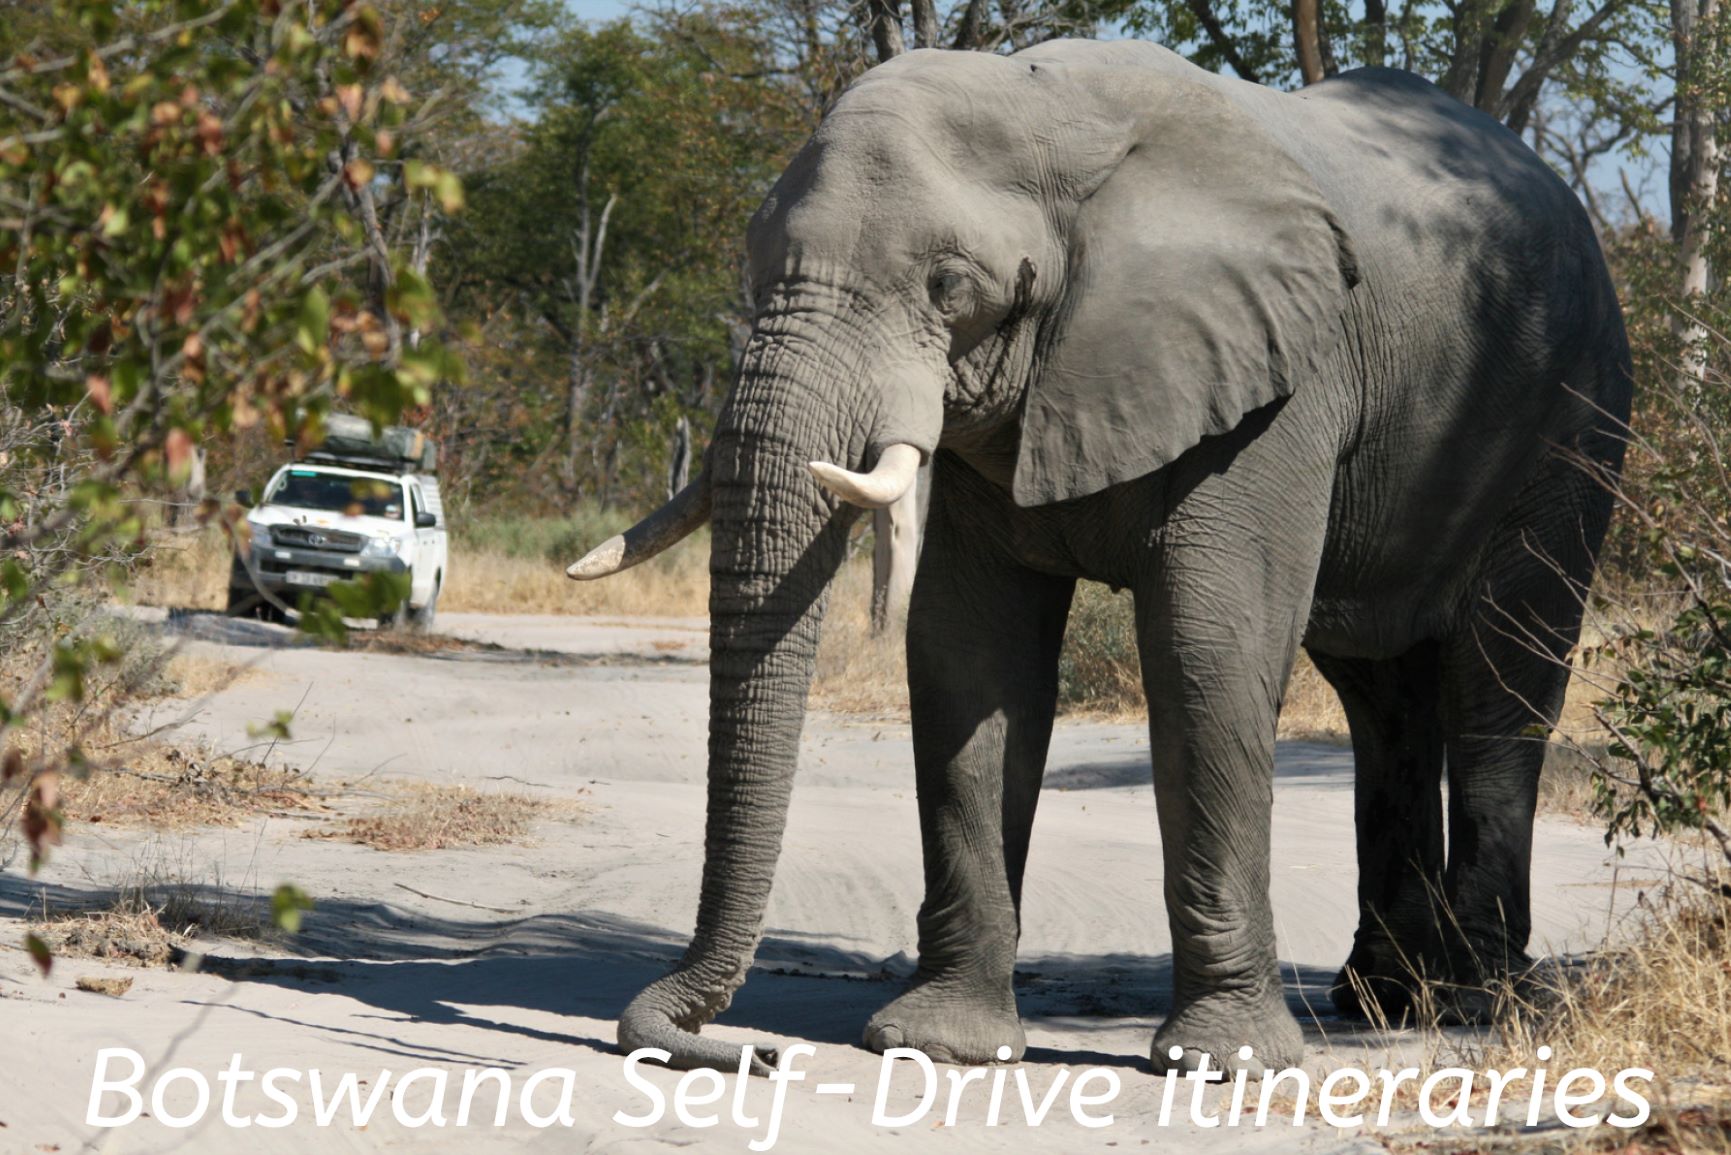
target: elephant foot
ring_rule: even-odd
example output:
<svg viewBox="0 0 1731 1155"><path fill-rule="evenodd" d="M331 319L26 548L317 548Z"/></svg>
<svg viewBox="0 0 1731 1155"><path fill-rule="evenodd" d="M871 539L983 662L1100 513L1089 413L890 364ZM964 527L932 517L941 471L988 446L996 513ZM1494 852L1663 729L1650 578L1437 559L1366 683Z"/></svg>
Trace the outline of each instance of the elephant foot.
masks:
<svg viewBox="0 0 1731 1155"><path fill-rule="evenodd" d="M931 981L920 982L874 1015L865 1028L863 1043L869 1049L880 1054L892 1048L910 1048L922 1052L934 1061L964 1065L1019 1061L1025 1051L1026 1039L1011 994L999 999Z"/></svg>
<svg viewBox="0 0 1731 1155"><path fill-rule="evenodd" d="M1435 1000L1438 1021L1445 1025L1484 1025L1496 1022L1511 996L1518 994L1535 968L1534 960L1506 940L1495 939L1486 944L1465 944L1452 951L1446 969L1447 980L1436 985Z"/></svg>
<svg viewBox="0 0 1731 1155"><path fill-rule="evenodd" d="M1495 953L1465 950L1440 963L1422 956L1409 958L1391 947L1381 950L1356 947L1334 981L1329 993L1336 1010L1343 1016L1397 1027L1409 1022L1442 1025L1482 1025L1494 1021L1499 1004L1531 967L1531 962L1520 952L1511 952L1499 945ZM1494 958L1496 965L1486 967L1485 960Z"/></svg>
<svg viewBox="0 0 1731 1155"><path fill-rule="evenodd" d="M1368 945L1357 944L1331 984L1329 995L1335 1009L1342 1017L1398 1027L1410 1017L1423 1014L1428 1004L1425 974L1431 970L1422 955L1409 955L1391 944Z"/></svg>
<svg viewBox="0 0 1731 1155"><path fill-rule="evenodd" d="M1156 1073L1170 1071L1184 1072L1201 1069L1205 1055L1210 1069L1234 1074L1242 1069L1252 1078L1300 1064L1305 1048L1301 1029L1277 990L1265 996L1218 995L1199 999L1174 1012L1156 1031L1150 1056ZM1249 1055L1241 1053L1244 1047L1250 1047Z"/></svg>

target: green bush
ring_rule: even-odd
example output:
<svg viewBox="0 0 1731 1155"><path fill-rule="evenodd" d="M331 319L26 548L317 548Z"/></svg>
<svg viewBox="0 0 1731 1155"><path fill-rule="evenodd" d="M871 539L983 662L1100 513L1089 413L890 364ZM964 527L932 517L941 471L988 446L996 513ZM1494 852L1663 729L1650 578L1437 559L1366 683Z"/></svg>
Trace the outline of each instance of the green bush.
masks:
<svg viewBox="0 0 1731 1155"><path fill-rule="evenodd" d="M1610 739L1594 770L1595 810L1607 823L1607 844L1621 837L1703 831L1716 840L1731 867L1731 834L1724 816L1731 807L1731 518L1731 466L1718 438L1726 417L1713 411L1713 400L1722 406L1728 383L1715 372L1698 390L1674 397L1674 420L1663 428L1664 438L1636 438L1630 455L1648 462L1640 493L1617 492L1626 529L1647 551L1648 582L1635 594L1601 594L1595 606L1605 640L1584 650L1582 665L1603 693L1593 712Z"/></svg>
<svg viewBox="0 0 1731 1155"><path fill-rule="evenodd" d="M1132 601L1129 593L1115 593L1100 583L1082 581L1077 585L1059 665L1059 705L1064 711L1109 714L1142 713L1144 702Z"/></svg>
<svg viewBox="0 0 1731 1155"><path fill-rule="evenodd" d="M0 660L0 781L23 778L22 829L34 864L61 833L57 777L87 768L74 727L58 749L21 750L22 737L59 703L74 703L79 726L100 717L87 695L150 679L151 661L128 650L140 641L94 607L149 554L152 505L182 499L194 476L199 446L263 430L270 441L315 442L325 415L343 408L388 424L408 408L429 405L434 383L461 381L462 365L442 347L437 297L405 248L391 249L374 207L404 205L389 227L397 236L421 213L455 213L462 199L457 179L410 150L420 107L389 68L374 67L389 46L378 10L349 0L236 0L216 5L185 0L64 0L8 7L0 33L0 275ZM240 508L206 499L197 513L234 531Z"/></svg>

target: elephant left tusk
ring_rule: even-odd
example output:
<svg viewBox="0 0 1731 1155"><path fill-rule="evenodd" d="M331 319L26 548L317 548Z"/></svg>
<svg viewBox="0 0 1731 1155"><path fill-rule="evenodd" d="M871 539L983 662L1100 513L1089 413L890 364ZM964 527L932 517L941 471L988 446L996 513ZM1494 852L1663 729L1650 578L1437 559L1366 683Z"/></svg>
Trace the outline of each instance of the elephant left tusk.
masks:
<svg viewBox="0 0 1731 1155"><path fill-rule="evenodd" d="M903 497L913 484L921 463L922 451L911 445L900 443L886 447L870 474L856 473L822 461L812 461L808 467L821 485L842 500L863 508L872 509L888 507Z"/></svg>
<svg viewBox="0 0 1731 1155"><path fill-rule="evenodd" d="M659 509L623 534L614 536L592 550L566 570L567 576L580 581L596 580L636 565L653 557L680 541L707 522L712 512L707 470L698 480L688 485Z"/></svg>

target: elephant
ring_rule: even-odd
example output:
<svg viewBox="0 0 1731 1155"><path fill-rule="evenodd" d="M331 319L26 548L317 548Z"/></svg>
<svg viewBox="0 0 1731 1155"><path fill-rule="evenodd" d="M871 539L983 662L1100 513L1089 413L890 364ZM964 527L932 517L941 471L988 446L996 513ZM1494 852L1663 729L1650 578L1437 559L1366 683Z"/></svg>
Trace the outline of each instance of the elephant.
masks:
<svg viewBox="0 0 1731 1155"><path fill-rule="evenodd" d="M840 97L767 194L746 235L754 325L699 478L635 528L600 545L567 571L588 580L625 570L710 522L710 700L705 858L694 938L676 967L633 999L617 1024L622 1048L662 1047L674 1066L734 1067L740 1054L697 1030L726 1007L753 960L779 855L824 607L857 511L894 501L929 461L932 493L905 632L924 881L917 969L907 990L869 1021L863 1042L969 1065L1021 1058L1025 1043L1012 984L1024 867L1055 711L1060 647L1078 579L1130 589L1146 699L1172 956L1172 1006L1153 1037L1154 1070L1268 1071L1300 1061L1304 1036L1283 995L1269 894L1274 745L1282 697L1301 644L1344 703L1353 750L1359 925L1332 996L1342 1014L1397 1011L1414 997L1415 973L1466 990L1523 966L1530 929L1529 858L1543 745L1531 733L1556 721L1621 461L1633 376L1619 303L1592 225L1572 191L1511 131L1410 73L1367 67L1288 93L1214 74L1148 42L1067 40L1004 55L916 50L869 70Z"/></svg>

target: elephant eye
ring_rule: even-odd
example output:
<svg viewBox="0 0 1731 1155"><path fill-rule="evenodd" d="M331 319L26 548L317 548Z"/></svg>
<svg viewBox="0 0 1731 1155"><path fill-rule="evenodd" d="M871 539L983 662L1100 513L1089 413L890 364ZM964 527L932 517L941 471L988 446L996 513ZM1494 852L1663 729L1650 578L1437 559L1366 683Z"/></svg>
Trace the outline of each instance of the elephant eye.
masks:
<svg viewBox="0 0 1731 1155"><path fill-rule="evenodd" d="M947 271L935 275L929 286L930 298L934 306L942 313L951 314L958 311L964 303L968 284L967 278L963 274L953 271Z"/></svg>

